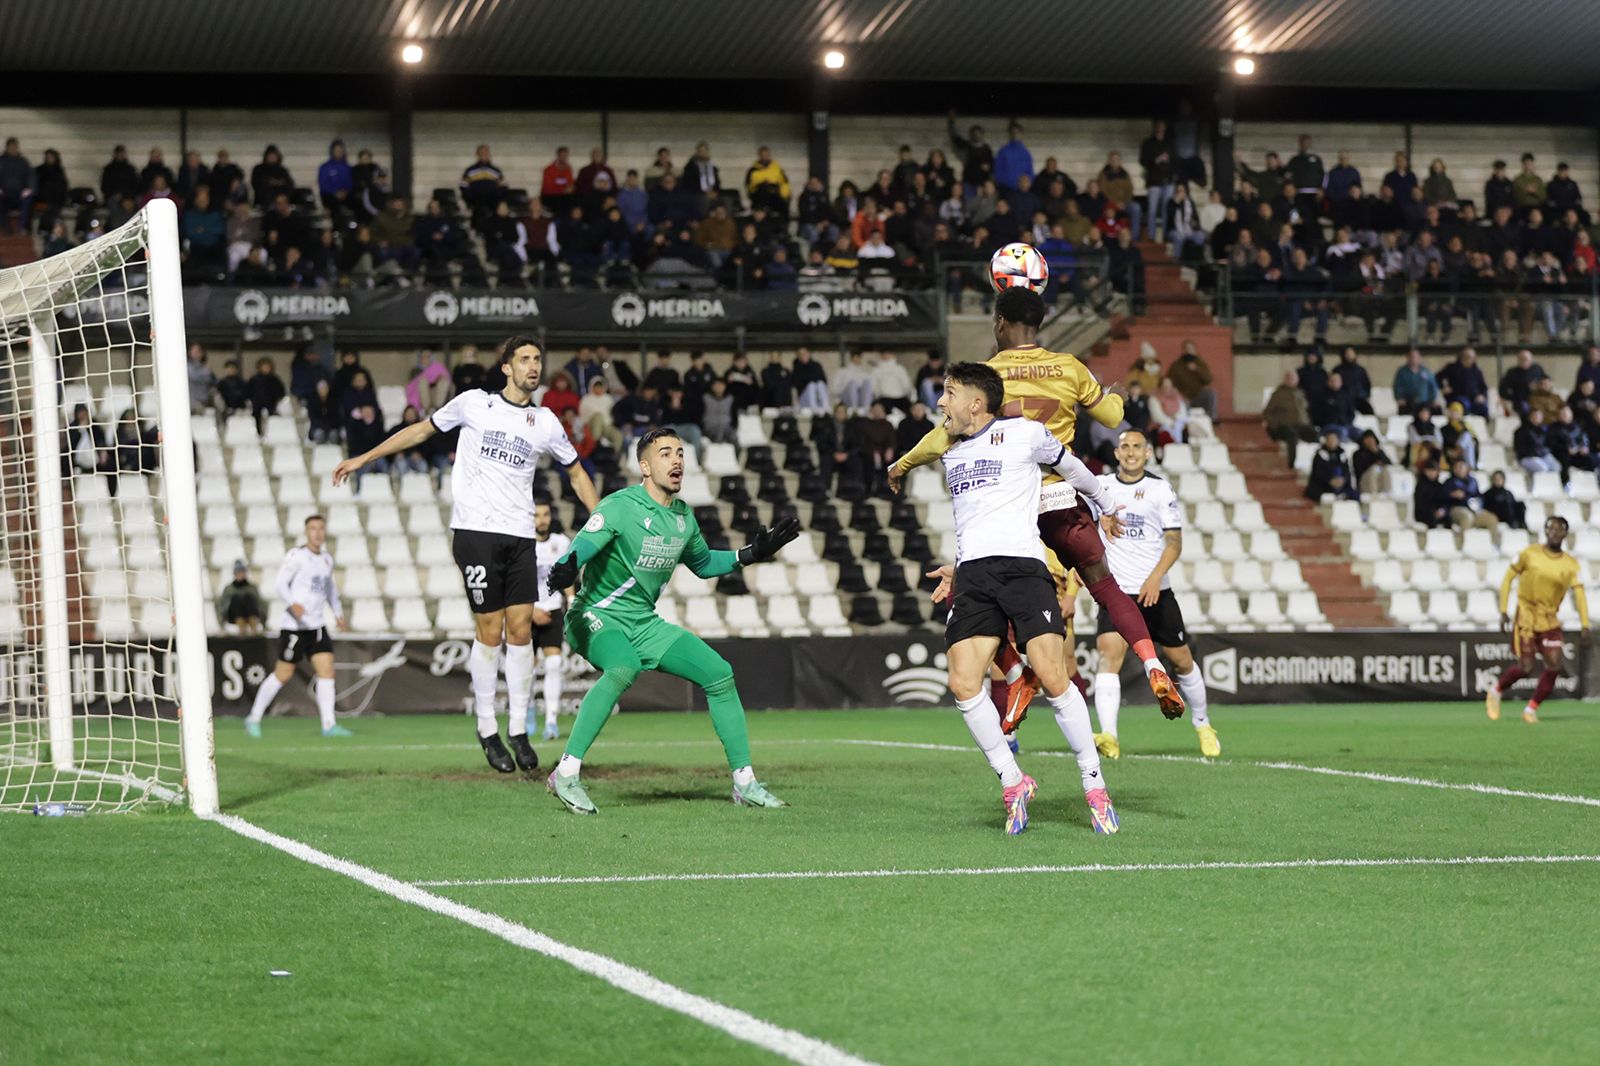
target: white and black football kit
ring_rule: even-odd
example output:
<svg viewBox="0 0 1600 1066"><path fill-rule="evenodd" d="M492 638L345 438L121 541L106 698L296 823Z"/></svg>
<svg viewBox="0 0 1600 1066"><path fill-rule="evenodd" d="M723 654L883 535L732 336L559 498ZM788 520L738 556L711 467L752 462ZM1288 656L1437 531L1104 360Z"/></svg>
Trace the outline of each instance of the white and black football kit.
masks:
<svg viewBox="0 0 1600 1066"><path fill-rule="evenodd" d="M538 596L534 602L536 608L548 612L551 621L542 626L535 624L533 631L533 645L538 648L561 648L564 638L564 611L566 600L563 590L549 588L549 570L571 547L571 539L561 533L550 533L543 541L535 540L537 572Z"/></svg>
<svg viewBox="0 0 1600 1066"><path fill-rule="evenodd" d="M1163 575L1160 596L1155 604L1147 607L1138 601L1138 593L1155 568L1165 548L1165 533L1183 529L1183 509L1170 482L1147 473L1135 482L1126 482L1114 473L1099 476L1110 509L1120 507L1123 535L1113 539L1104 536L1106 564L1116 582L1138 605L1154 642L1161 647L1181 647L1187 643L1187 633L1180 607L1171 588L1170 574ZM1103 606L1099 613L1097 635L1118 632Z"/></svg>
<svg viewBox="0 0 1600 1066"><path fill-rule="evenodd" d="M432 423L441 433L461 429L452 474L452 507L453 555L462 573L471 608L476 614L500 611L510 604L533 604L540 594L535 551L533 480L540 457L549 454L565 468L577 463L577 454L557 415L546 407L513 404L500 393L474 390L459 394L431 416Z"/></svg>
<svg viewBox="0 0 1600 1066"><path fill-rule="evenodd" d="M316 553L304 545L298 545L287 552L275 582L275 595L284 608L278 620L280 635L279 661L293 663L307 661L312 655L333 652L329 629L333 620L343 614L333 574L335 560L326 549ZM289 609L290 605L299 605L303 611L297 619Z"/></svg>
<svg viewBox="0 0 1600 1066"><path fill-rule="evenodd" d="M1020 647L1042 634L1065 634L1054 583L1045 563L1037 525L1042 478L1041 465L1052 467L1097 505L1102 497L1093 475L1055 439L1042 423L1018 417L996 418L946 451L942 458L955 516L957 551L954 594L946 624L946 647L978 635L1005 639L1011 627Z"/></svg>

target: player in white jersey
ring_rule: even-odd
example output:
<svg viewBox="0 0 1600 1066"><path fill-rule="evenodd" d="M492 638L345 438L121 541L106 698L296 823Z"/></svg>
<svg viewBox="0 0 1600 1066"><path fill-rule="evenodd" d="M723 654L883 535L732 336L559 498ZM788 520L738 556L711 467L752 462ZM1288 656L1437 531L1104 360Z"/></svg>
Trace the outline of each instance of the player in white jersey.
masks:
<svg viewBox="0 0 1600 1066"><path fill-rule="evenodd" d="M568 590L550 588L549 576L551 568L571 547L571 539L564 534L551 532L552 510L549 504L541 501L535 504L537 583L538 594L533 609L533 640L543 659L544 673L543 693L545 704L544 740L557 739L559 734L557 721L562 690L562 655L564 615Z"/></svg>
<svg viewBox="0 0 1600 1066"><path fill-rule="evenodd" d="M1203 755L1214 758L1221 754L1220 742L1209 720L1207 694L1202 674L1195 663L1181 611L1172 589L1169 571L1182 554L1183 508L1169 482L1145 472L1152 450L1143 432L1129 429L1120 434L1115 452L1119 470L1099 478L1114 506L1118 506L1124 534L1114 539L1106 538L1106 561L1120 588L1136 600L1153 639L1174 667L1173 676L1189 708ZM1093 693L1101 731L1094 736L1100 753L1111 758L1121 757L1117 729L1121 695L1120 671L1128 646L1102 608L1097 629L1098 668Z"/></svg>
<svg viewBox="0 0 1600 1066"><path fill-rule="evenodd" d="M530 338L513 336L502 345L498 361L506 383L501 391L470 390L460 393L427 419L402 429L363 455L345 460L332 473L337 486L371 461L417 447L436 433L461 429L452 478L453 549L475 617L476 639L468 662L479 740L490 766L501 773L536 770L539 760L526 734L534 673L533 614L538 591L532 487L538 461L547 454L563 467L577 496L590 511L600 505L597 490L577 460L576 451L554 411L532 403L542 373L542 348ZM500 738L494 703L501 643L505 643L509 752Z"/></svg>
<svg viewBox="0 0 1600 1066"><path fill-rule="evenodd" d="M285 607L278 621L280 646L276 668L260 684L244 726L249 737L261 736L261 722L274 697L293 676L297 664L309 659L315 676L315 693L323 737L346 737L352 734L337 724L335 712L334 654L328 626L347 629L333 574L334 559L326 549L326 522L322 515L311 515L304 522L305 542L287 552L275 582L275 595Z"/></svg>
<svg viewBox="0 0 1600 1066"><path fill-rule="evenodd" d="M1010 628L1034 668L1077 761L1095 832L1116 833L1119 822L1105 789L1087 708L1066 670L1062 613L1037 530L1043 464L1062 476L1094 508L1105 496L1097 480L1041 423L1018 417L996 417L1004 401L1004 386L997 372L984 364L967 362L950 366L939 406L947 433L957 442L941 457L954 509L957 549L954 590L946 626L949 686L972 736L1001 780L1008 835L1022 832L1028 824L1027 804L1037 789L1035 781L1021 771L1003 733L988 687L989 669Z"/></svg>

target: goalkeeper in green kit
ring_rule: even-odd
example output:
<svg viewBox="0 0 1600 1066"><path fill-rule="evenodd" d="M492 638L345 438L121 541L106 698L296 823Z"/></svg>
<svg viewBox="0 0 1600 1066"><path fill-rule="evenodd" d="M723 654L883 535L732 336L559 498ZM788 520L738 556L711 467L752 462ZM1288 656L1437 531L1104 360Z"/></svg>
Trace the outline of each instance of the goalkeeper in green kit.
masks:
<svg viewBox="0 0 1600 1066"><path fill-rule="evenodd" d="M593 814L597 810L580 783L581 763L621 695L643 671L656 669L692 682L705 690L714 728L725 750L733 776L732 800L739 805L773 808L787 806L757 781L752 768L745 714L729 664L696 635L662 620L655 613L656 600L680 562L701 578L719 577L751 563L766 561L799 535L799 522L785 516L737 552L709 549L689 505L677 499L684 471L684 443L670 429L653 429L640 438L637 452L643 482L605 497L562 558L548 572L551 588L569 588L583 569L582 587L567 612L565 634L573 649L603 674L582 701L565 753L547 779L547 788L574 813Z"/></svg>

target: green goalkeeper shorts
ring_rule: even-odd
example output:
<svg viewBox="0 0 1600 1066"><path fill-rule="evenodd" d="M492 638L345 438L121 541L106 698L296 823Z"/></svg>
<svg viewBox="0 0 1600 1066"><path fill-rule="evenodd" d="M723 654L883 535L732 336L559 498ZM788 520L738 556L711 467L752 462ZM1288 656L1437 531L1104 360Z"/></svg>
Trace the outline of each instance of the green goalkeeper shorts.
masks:
<svg viewBox="0 0 1600 1066"><path fill-rule="evenodd" d="M606 666L590 657L590 643L602 633L621 632L635 650L643 671L658 670L662 656L689 631L666 622L653 613L644 616L620 614L593 608L580 611L568 610L565 626L568 641L577 653L600 669Z"/></svg>

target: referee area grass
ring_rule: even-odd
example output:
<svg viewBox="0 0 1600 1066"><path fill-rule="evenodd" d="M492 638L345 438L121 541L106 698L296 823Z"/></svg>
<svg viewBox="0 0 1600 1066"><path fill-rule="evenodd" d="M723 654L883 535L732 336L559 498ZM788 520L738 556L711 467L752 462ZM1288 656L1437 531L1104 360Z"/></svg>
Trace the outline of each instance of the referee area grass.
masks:
<svg viewBox="0 0 1600 1066"><path fill-rule="evenodd" d="M1122 833L1092 835L1074 763L1044 705L1023 725L1021 765L1040 782L1027 834L1004 837L998 786L953 709L751 713L756 772L791 809L759 812L732 806L724 758L705 714L622 714L610 722L583 767L598 817L569 815L536 778L490 772L466 716L355 719L350 741L322 740L313 719L268 719L262 740L247 741L236 718L216 723L223 810L265 829L638 969L673 986L877 1063L1013 1061L1507 1063L1600 1062L1600 709L1565 701L1547 704L1542 724L1487 720L1478 704L1214 708L1225 758L1202 764L1191 727L1139 706L1123 711L1124 758L1105 766ZM780 1062L775 1054L532 951L179 812L68 819L0 816L0 1063L285 1062ZM548 769L560 743L536 745Z"/></svg>

